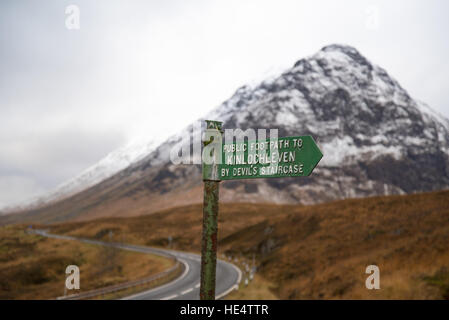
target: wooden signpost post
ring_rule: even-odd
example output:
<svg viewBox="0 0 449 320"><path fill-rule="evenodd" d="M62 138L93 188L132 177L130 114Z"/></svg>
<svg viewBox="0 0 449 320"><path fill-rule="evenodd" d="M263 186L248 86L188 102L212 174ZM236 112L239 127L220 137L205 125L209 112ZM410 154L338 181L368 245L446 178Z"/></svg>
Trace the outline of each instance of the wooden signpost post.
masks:
<svg viewBox="0 0 449 320"><path fill-rule="evenodd" d="M272 139L238 142L222 145L222 122L206 120L205 139L203 145L203 175L204 187L203 220L200 295L200 300L215 300L215 294L217 235L217 227L219 184L220 180L293 177L306 176L310 175L315 167L323 156L315 142L311 136L283 137Z"/></svg>

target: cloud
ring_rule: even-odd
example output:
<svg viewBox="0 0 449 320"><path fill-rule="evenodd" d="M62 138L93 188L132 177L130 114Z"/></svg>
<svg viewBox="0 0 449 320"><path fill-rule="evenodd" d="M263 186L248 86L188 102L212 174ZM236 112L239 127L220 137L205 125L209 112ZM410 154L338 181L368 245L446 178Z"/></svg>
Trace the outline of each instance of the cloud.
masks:
<svg viewBox="0 0 449 320"><path fill-rule="evenodd" d="M9 205L19 203L24 200L39 195L46 190L35 180L27 176L16 176L12 175L8 176L2 175L0 181L0 208Z"/></svg>
<svg viewBox="0 0 449 320"><path fill-rule="evenodd" d="M301 58L314 53L324 46L334 42L354 45L371 61L385 68L413 97L423 101L449 118L449 96L448 65L449 45L445 31L449 28L448 1L372 1L368 4L357 0L346 1L344 6L334 1L239 1L119 1L17 1L0 1L0 181L11 181L9 177L23 177L35 182L36 190L48 190L76 175L114 149L139 135L151 141L152 137L169 136L200 117L231 96L238 87L254 79L260 79L267 75L267 70L283 70ZM80 30L68 30L65 26L65 6L76 3L80 9ZM370 12L377 7L378 20L373 28L366 27ZM2 200L25 197L25 193L16 188L17 197L10 195Z"/></svg>
<svg viewBox="0 0 449 320"><path fill-rule="evenodd" d="M24 132L0 136L0 179L13 173L32 177L44 187L51 188L85 169L105 156L111 151L121 146L126 142L123 133L115 131L107 131L85 128L64 127L51 130L42 130L36 135L24 128Z"/></svg>

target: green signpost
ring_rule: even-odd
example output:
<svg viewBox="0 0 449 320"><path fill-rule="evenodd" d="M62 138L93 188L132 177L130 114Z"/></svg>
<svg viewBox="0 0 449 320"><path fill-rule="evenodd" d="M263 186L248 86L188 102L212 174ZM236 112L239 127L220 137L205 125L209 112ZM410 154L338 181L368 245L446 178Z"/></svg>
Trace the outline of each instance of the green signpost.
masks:
<svg viewBox="0 0 449 320"><path fill-rule="evenodd" d="M309 176L322 157L322 154L311 136L299 136L297 137L285 137L272 140L268 139L260 141L250 141L223 145L222 158L222 162L219 167L219 175L221 180L245 179L258 178L274 178L304 176Z"/></svg>
<svg viewBox="0 0 449 320"><path fill-rule="evenodd" d="M226 144L222 144L222 122L206 120L206 126L203 153L203 173L204 189L202 246L201 267L200 300L215 300L216 261L217 241L217 229L219 182L222 180L293 177L306 176L310 175L315 167L323 156L315 142L311 136L284 137L252 141L245 141Z"/></svg>

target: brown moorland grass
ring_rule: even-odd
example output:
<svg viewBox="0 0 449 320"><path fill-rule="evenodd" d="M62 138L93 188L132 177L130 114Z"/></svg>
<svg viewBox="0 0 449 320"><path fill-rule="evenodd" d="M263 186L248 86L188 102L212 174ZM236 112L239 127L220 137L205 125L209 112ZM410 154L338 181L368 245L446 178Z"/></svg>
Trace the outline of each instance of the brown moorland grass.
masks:
<svg viewBox="0 0 449 320"><path fill-rule="evenodd" d="M259 272L270 284L270 292L283 299L449 299L449 190L431 193L346 200L311 206L254 204L221 204L219 218L219 252L235 256L241 256L249 260L255 254ZM173 238L171 246L176 249L200 252L202 217L201 204L164 210L151 215L129 218L110 218L87 222L69 223L53 226L52 232L103 239L109 231L113 229L116 240L121 238L128 242L154 246L168 247L168 235ZM380 290L366 290L365 281L368 276L365 272L366 266L376 264L380 269Z"/></svg>
<svg viewBox="0 0 449 320"><path fill-rule="evenodd" d="M13 225L0 228L0 299L53 299L64 294L64 288L66 276L65 271L67 266L73 264L80 267L80 290L69 290L67 294L78 293L106 286L147 277L169 268L174 263L172 260L152 255L133 252L68 240L52 239L33 234L28 234L24 225Z"/></svg>

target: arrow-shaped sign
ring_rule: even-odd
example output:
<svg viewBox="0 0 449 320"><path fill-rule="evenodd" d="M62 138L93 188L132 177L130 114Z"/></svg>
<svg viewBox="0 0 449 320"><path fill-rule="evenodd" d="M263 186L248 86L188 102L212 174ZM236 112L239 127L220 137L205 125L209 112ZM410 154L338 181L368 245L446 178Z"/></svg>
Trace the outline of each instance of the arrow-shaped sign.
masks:
<svg viewBox="0 0 449 320"><path fill-rule="evenodd" d="M306 176L310 175L313 170L323 156L320 150L311 136L300 136L296 137L283 137L275 139L268 139L264 140L240 142L222 145L222 156L221 163L219 167L219 174L220 180L246 179L255 178L274 178L287 177Z"/></svg>

